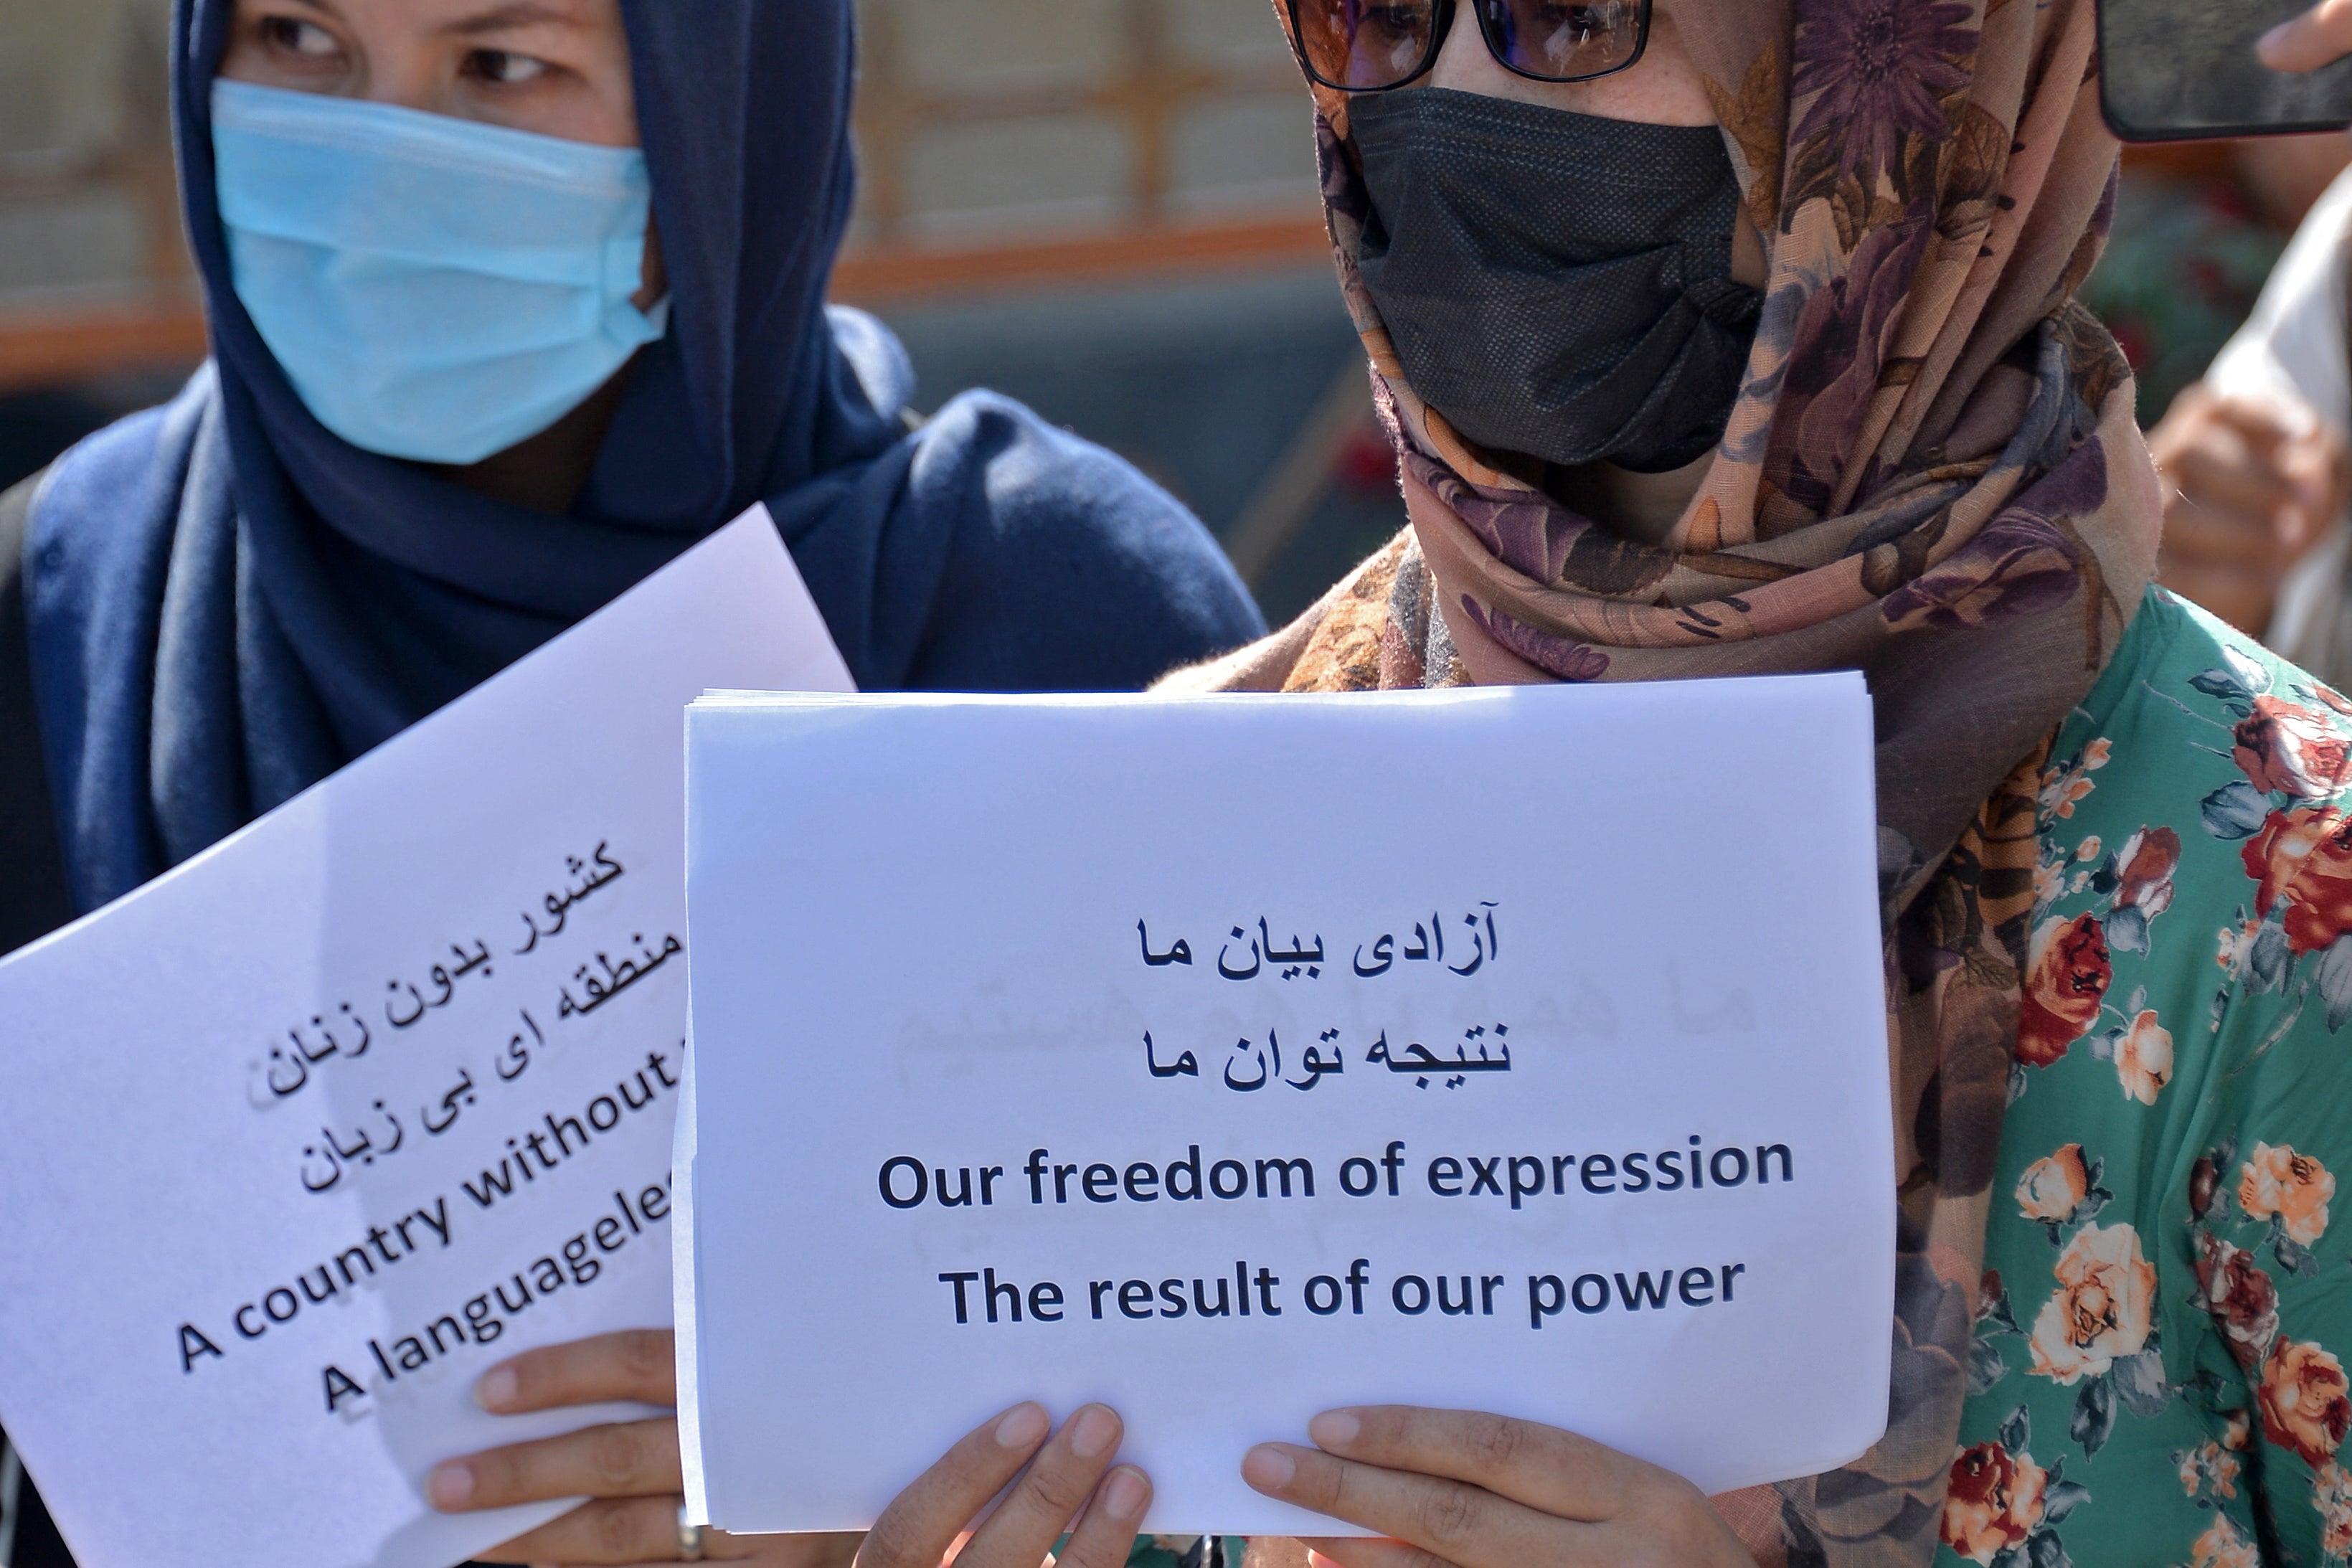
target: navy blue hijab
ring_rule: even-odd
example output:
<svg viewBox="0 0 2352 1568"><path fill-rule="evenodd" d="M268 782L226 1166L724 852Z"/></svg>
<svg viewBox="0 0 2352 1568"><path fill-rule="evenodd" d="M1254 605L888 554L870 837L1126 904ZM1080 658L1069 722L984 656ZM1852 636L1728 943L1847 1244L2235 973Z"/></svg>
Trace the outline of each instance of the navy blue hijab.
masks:
<svg viewBox="0 0 2352 1568"><path fill-rule="evenodd" d="M754 501L765 500L861 689L1118 689L1257 636L1263 624L1202 525L1129 466L993 394L964 394L911 436L903 414L912 381L901 349L877 321L823 301L855 187L848 130L854 47L849 0L621 0L673 310L669 334L638 354L583 491L567 517L497 501L341 441L310 417L236 298L215 197L208 89L228 31L231 0L177 0L173 36L173 111L186 220L210 314L214 357L176 400L103 430L58 461L34 498L24 562L34 679L73 897L85 910L126 891L306 787L586 616Z"/></svg>

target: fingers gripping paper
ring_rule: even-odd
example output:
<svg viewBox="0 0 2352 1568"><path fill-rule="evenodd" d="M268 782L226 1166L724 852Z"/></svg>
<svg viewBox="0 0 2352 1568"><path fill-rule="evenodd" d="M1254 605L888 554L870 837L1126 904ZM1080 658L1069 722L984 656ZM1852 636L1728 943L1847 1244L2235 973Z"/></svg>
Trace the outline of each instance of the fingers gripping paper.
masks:
<svg viewBox="0 0 2352 1568"><path fill-rule="evenodd" d="M155 1564L443 1568L561 1511L562 1504L441 1517L422 1500L421 1477L439 1458L623 1415L610 1407L494 1419L473 1405L472 1380L500 1357L532 1345L669 1321L670 1139L687 1036L679 736L684 706L708 686L751 683L846 690L850 680L764 510L754 510L514 668L169 876L0 964L7 1080L0 1108L0 1414L85 1568Z"/></svg>
<svg viewBox="0 0 2352 1568"><path fill-rule="evenodd" d="M1108 1401L1128 1417L1128 1454L1156 1479L1150 1530L1327 1534L1332 1526L1250 1492L1236 1472L1250 1442L1302 1437L1318 1409L1373 1401L1487 1409L1574 1428L1719 1489L1831 1468L1864 1451L1885 1420L1895 1215L1874 872L1869 702L1857 676L1633 686L1210 699L710 698L688 712L689 903L696 941L691 1290L701 1502L730 1531L860 1528L959 1435L1014 1400Z"/></svg>

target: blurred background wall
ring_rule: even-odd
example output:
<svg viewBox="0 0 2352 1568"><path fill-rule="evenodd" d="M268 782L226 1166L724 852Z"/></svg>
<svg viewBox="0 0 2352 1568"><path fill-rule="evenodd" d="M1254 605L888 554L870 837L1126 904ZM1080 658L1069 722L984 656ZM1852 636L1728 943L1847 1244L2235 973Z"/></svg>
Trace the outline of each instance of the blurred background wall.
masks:
<svg viewBox="0 0 2352 1568"><path fill-rule="evenodd" d="M919 371L919 406L933 407L967 385L992 385L1127 456L1189 503L1227 545L1273 621L1287 617L1402 521L1389 457L1371 423L1359 352L1337 296L1318 210L1307 104L1265 0L860 0L862 195L834 292L884 317L904 339ZM0 485L14 481L105 420L165 397L204 353L202 310L189 279L171 169L163 65L169 0L0 0ZM2142 416L2151 423L2244 316L2293 225L2352 150L2342 136L2132 153L2110 254L2086 291L2143 371Z"/></svg>
<svg viewBox="0 0 2352 1568"><path fill-rule="evenodd" d="M204 352L203 327L183 249L165 111L163 58L169 0L0 0L0 482L38 467L59 447L100 421L165 395Z"/></svg>
<svg viewBox="0 0 2352 1568"><path fill-rule="evenodd" d="M861 0L860 204L834 291L884 316L907 343L929 403L970 385L992 385L1131 458L1194 509L1232 551L1271 619L1286 618L1402 523L1390 458L1371 421L1360 351L1339 300L1317 200L1310 108L1266 0Z"/></svg>

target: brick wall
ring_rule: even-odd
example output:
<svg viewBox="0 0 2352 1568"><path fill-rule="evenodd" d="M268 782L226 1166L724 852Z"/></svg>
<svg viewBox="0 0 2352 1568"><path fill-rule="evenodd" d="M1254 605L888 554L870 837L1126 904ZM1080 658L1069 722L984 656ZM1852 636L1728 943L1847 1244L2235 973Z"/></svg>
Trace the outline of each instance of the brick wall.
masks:
<svg viewBox="0 0 2352 1568"><path fill-rule="evenodd" d="M1308 104L1266 0L859 0L864 63L858 121L864 182L853 244L868 247L975 244L1070 233L1314 214L1313 150Z"/></svg>

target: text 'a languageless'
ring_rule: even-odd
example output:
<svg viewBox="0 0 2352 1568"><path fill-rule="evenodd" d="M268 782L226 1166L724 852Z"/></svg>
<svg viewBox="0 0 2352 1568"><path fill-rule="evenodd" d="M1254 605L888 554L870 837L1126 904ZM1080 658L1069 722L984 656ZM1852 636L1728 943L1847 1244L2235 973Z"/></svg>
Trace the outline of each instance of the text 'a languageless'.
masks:
<svg viewBox="0 0 2352 1568"><path fill-rule="evenodd" d="M647 1051L645 1065L586 1100L577 1112L546 1112L535 1125L504 1140L507 1152L474 1177L459 1177L456 1194L444 1194L396 1217L372 1224L351 1246L257 1292L210 1322L183 1321L176 1334L184 1373L257 1341L341 1296L378 1287L398 1264L425 1251L448 1249L465 1239L469 1227L461 1216L493 1210L522 1189L551 1174L679 1086L678 1052ZM586 1286L602 1271L596 1254L614 1252L667 1215L671 1198L665 1180L612 1194L612 1208L499 1283L473 1295L456 1311L436 1317L417 1334L401 1337L387 1348L371 1340L371 1354L386 1383L467 1343L487 1344L500 1335L506 1321L558 1289ZM369 1385L332 1364L322 1371L330 1410L370 1391Z"/></svg>

